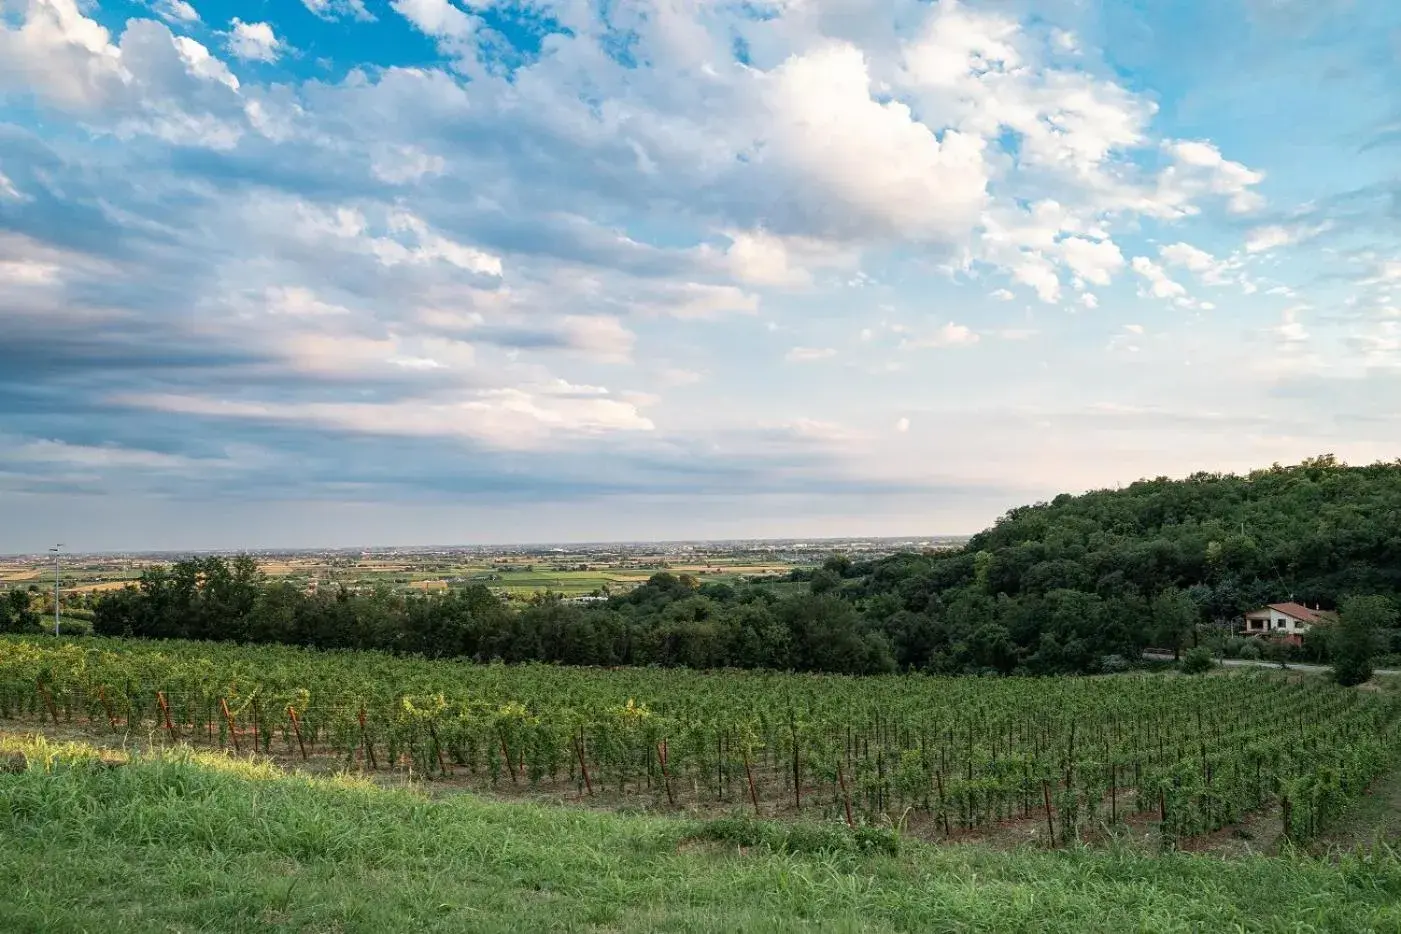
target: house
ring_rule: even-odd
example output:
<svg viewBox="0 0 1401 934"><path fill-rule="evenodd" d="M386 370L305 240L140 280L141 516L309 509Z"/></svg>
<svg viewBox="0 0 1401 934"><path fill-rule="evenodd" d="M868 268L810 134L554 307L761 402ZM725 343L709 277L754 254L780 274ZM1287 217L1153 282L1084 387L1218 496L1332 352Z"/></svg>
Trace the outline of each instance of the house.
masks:
<svg viewBox="0 0 1401 934"><path fill-rule="evenodd" d="M1292 644L1299 644L1302 640L1302 635L1310 630L1316 623L1328 623L1336 620L1335 614L1292 602L1267 605L1244 614L1245 624L1243 631L1245 635L1270 636L1280 638Z"/></svg>

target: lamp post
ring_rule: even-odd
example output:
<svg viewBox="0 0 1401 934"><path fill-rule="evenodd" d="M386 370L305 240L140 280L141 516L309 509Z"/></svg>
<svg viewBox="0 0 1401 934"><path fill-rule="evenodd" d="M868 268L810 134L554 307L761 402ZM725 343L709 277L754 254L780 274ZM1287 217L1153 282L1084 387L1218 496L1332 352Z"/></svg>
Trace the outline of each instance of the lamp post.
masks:
<svg viewBox="0 0 1401 934"><path fill-rule="evenodd" d="M54 555L55 563L54 596L54 636L60 636L60 613L59 604L60 582L60 553L64 544L60 543L49 550Z"/></svg>

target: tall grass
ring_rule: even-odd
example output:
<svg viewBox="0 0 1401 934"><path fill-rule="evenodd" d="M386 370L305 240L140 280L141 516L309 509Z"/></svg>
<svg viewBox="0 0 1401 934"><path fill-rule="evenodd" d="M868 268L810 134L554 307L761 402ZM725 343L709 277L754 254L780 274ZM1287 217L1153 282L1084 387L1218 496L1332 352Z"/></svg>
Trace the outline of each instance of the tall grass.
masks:
<svg viewBox="0 0 1401 934"><path fill-rule="evenodd" d="M412 790L383 790L353 778L321 779L285 774L268 765L176 749L131 756L116 765L85 748L11 739L0 742L0 755L20 753L29 767L19 773L0 771L0 931L538 931L551 930L684 931L1394 931L1401 930L1401 860L1386 850L1324 862L1300 856L1227 860L1179 854L1156 857L1125 851L999 852L972 846L930 847L907 843L895 854L839 844L828 827L793 833L787 844L740 820L720 825L455 798L432 800Z"/></svg>

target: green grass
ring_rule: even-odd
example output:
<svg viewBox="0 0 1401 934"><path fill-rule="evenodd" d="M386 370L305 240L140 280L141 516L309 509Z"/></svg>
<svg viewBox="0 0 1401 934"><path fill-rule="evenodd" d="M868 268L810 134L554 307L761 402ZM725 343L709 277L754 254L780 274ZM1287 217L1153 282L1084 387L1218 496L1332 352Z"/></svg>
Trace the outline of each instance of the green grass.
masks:
<svg viewBox="0 0 1401 934"><path fill-rule="evenodd" d="M937 848L907 843L891 856L886 846L845 845L839 828L763 829L741 820L713 823L486 802L467 796L431 800L413 791L384 790L352 778L320 779L283 774L269 766L176 750L112 766L84 749L0 737L0 930L11 931L648 931L987 931L992 932L1401 931L1401 863L1391 854L1323 861L1302 857L1223 860L1199 855L1143 856L1126 851L1000 852L968 845ZM5 770L14 750L22 748L30 768L15 774Z"/></svg>

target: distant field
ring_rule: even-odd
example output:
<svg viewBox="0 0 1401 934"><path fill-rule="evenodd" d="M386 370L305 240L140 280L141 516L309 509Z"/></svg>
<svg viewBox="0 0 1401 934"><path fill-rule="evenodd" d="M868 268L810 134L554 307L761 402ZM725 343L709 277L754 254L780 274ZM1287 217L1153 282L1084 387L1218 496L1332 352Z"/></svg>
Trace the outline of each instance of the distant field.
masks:
<svg viewBox="0 0 1401 934"><path fill-rule="evenodd" d="M112 580L72 585L65 584L61 589L66 593L76 593L99 592L119 590L134 582L130 580Z"/></svg>
<svg viewBox="0 0 1401 934"><path fill-rule="evenodd" d="M778 578L796 566L782 561L761 562L750 556L732 556L721 553L700 556L652 555L632 553L610 555L586 553L474 555L468 561L462 556L416 556L399 559L380 557L286 557L261 560L258 569L270 578L285 580L297 586L321 585L366 588L385 586L405 592L439 592L455 587L480 583L503 595L520 598L547 591L571 597L604 592L615 594L626 593L660 571L692 575L704 582L737 583L749 578ZM62 588L66 594L98 594L118 589L140 578L144 565L140 559L118 559L104 565L101 560L84 557L64 566ZM35 561L0 563L0 586L51 582L51 566Z"/></svg>

